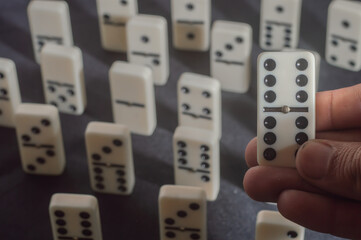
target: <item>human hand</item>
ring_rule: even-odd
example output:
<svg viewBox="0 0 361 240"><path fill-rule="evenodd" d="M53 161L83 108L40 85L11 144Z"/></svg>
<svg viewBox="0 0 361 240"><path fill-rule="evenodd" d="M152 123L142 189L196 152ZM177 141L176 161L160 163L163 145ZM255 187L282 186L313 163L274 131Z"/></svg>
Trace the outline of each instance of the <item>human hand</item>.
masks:
<svg viewBox="0 0 361 240"><path fill-rule="evenodd" d="M248 144L245 156L247 164L250 168L246 173L243 184L246 192L253 200L268 202L276 202L280 213L292 221L313 230L341 237L353 239L361 239L361 131L361 84L352 87L331 91L317 93L316 99L316 118L317 140L313 140L306 143L299 149L296 159L296 169L258 166L257 161L257 142L255 138Z"/></svg>

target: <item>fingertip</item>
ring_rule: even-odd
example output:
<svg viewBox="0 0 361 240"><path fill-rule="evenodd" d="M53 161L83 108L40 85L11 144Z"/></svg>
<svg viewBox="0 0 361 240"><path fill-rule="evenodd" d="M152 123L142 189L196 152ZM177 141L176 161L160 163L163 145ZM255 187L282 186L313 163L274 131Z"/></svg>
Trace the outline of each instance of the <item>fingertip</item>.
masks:
<svg viewBox="0 0 361 240"><path fill-rule="evenodd" d="M334 148L324 140L313 140L304 144L300 149L297 154L296 159L296 166L297 170L302 177L308 180L319 180L325 177L326 173L327 173L328 163L330 159L334 153Z"/></svg>
<svg viewBox="0 0 361 240"><path fill-rule="evenodd" d="M243 186L245 191L248 195L248 196L254 200L259 201L257 182L260 180L256 177L258 176L256 168L250 168L246 173L243 180Z"/></svg>
<svg viewBox="0 0 361 240"><path fill-rule="evenodd" d="M281 192L277 201L277 206L280 213L286 218L294 222L298 223L297 219L293 216L297 216L300 215L295 213L300 210L296 207L298 203L299 199L296 198L299 197L299 192L301 191L293 190L283 190L285 191Z"/></svg>
<svg viewBox="0 0 361 240"><path fill-rule="evenodd" d="M253 138L248 144L246 148L245 155L245 157L246 163L249 168L254 167L258 165L257 158L257 138Z"/></svg>

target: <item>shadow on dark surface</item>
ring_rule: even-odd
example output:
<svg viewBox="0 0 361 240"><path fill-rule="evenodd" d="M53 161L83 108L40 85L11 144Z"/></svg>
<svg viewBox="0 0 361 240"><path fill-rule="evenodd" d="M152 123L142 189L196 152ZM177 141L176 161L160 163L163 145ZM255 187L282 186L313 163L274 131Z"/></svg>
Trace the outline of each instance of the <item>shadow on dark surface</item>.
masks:
<svg viewBox="0 0 361 240"><path fill-rule="evenodd" d="M302 10L302 16L303 16L301 24L300 34L300 38L302 38L306 43L312 47L311 50L315 50L316 51L320 54L322 58L325 56L325 52L326 34L327 25L325 23L321 23L311 12L310 9L305 6L304 6ZM317 29L317 31L314 30Z"/></svg>
<svg viewBox="0 0 361 240"><path fill-rule="evenodd" d="M174 180L173 173L174 175L173 163L173 159L165 159L161 160L150 158L149 156L145 156L143 153L135 152L133 156L134 160L135 172L137 179L159 187L166 184L173 184Z"/></svg>
<svg viewBox="0 0 361 240"><path fill-rule="evenodd" d="M246 172L248 168L245 163L245 161L242 157L241 159L238 154L236 155L232 153L230 149L229 149L223 144L221 144L220 158L221 174L221 179L227 180L229 182L241 188L243 188L243 179Z"/></svg>
<svg viewBox="0 0 361 240"><path fill-rule="evenodd" d="M11 21L9 19L5 18L1 15L0 16L0 36L1 34L0 42L1 42L6 45L19 54L24 56L25 57L29 60L34 60L34 54L32 45L32 41L30 33L22 29L17 26Z"/></svg>
<svg viewBox="0 0 361 240"><path fill-rule="evenodd" d="M160 102L157 102L157 127L160 128L166 129L169 132L173 133L178 125L178 117L177 112L165 105Z"/></svg>
<svg viewBox="0 0 361 240"><path fill-rule="evenodd" d="M253 99L251 99L249 95L243 95L238 97L236 94L226 93L228 94L223 94L222 99L222 104L223 108L222 110L228 114L239 123L246 127L246 128L256 132L257 126L257 105L255 104Z"/></svg>

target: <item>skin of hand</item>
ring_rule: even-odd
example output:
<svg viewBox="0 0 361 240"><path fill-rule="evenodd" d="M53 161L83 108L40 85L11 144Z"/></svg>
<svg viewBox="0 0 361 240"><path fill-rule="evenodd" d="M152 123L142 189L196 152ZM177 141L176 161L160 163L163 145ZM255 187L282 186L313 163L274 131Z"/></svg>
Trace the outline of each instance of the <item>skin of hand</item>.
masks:
<svg viewBox="0 0 361 240"><path fill-rule="evenodd" d="M296 169L258 166L257 161L257 142L254 138L247 146L245 157L247 164L250 168L245 175L243 184L246 192L253 200L265 202L276 202L281 214L292 221L312 230L350 239L361 239L361 84L351 87L317 93L316 100L316 139L305 143L300 149L296 157Z"/></svg>

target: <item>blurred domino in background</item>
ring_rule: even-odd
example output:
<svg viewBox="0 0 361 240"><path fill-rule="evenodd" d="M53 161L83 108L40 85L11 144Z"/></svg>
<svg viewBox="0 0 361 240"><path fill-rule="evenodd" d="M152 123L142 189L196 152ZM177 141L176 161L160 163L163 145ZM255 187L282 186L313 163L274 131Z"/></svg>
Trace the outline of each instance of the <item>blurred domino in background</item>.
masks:
<svg viewBox="0 0 361 240"><path fill-rule="evenodd" d="M112 123L94 122L90 122L87 127L85 136L88 160L89 172L91 185L93 190L98 192L125 195L130 195L134 187L135 181L131 138L129 130L126 126Z"/></svg>
<svg viewBox="0 0 361 240"><path fill-rule="evenodd" d="M16 111L15 118L16 129L21 158L23 169L26 173L44 175L59 175L63 173L65 166L65 156L62 135L61 125L58 111L54 106L39 104L20 104Z"/></svg>
<svg viewBox="0 0 361 240"><path fill-rule="evenodd" d="M327 34L326 41L326 61L332 65L352 71L361 71L361 2L357 1L351 1L339 0L331 2L328 12Z"/></svg>
<svg viewBox="0 0 361 240"><path fill-rule="evenodd" d="M213 78L207 76L191 73L183 73L178 82L178 88L177 92L178 96L178 126L187 126L197 128L213 131L220 139L222 134L221 111L221 89L219 81Z"/></svg>
<svg viewBox="0 0 361 240"><path fill-rule="evenodd" d="M264 210L259 212L257 216L256 227L256 235L255 240L284 240L288 239L299 240L304 240L305 232L305 228L288 220L282 216L279 212L273 211L268 211Z"/></svg>
<svg viewBox="0 0 361 240"><path fill-rule="evenodd" d="M7 127L15 127L14 116L15 112L17 108L21 102L21 96L20 94L17 73L15 64L12 60L4 58L0 58L0 126Z"/></svg>
<svg viewBox="0 0 361 240"><path fill-rule="evenodd" d="M49 207L49 212L53 235L53 240L64 239L95 240L102 240L100 217L98 203L97 199L94 197L89 195L73 194L54 194L51 199Z"/></svg>
<svg viewBox="0 0 361 240"><path fill-rule="evenodd" d="M156 112L155 97L152 73L150 68L144 66L126 63L127 62L116 61L113 64L109 72L112 105L114 122L128 126L133 133L149 136L153 134L157 124Z"/></svg>
<svg viewBox="0 0 361 240"><path fill-rule="evenodd" d="M200 187L206 192L208 201L215 201L218 195L220 187L220 143L217 135L213 132L208 130L193 128L192 127L178 126L173 137L174 166L175 178L175 184L189 186Z"/></svg>
<svg viewBox="0 0 361 240"><path fill-rule="evenodd" d="M82 53L80 49L76 47L61 46L53 44L47 44L43 49L41 53L41 69L43 84L45 98L47 103L56 106L60 112L77 115L81 115L84 111L87 103L85 86Z"/></svg>
<svg viewBox="0 0 361 240"><path fill-rule="evenodd" d="M267 50L281 50L284 48L297 48L299 40L299 35L301 19L302 0L261 0L260 27L260 45L262 49Z"/></svg>
<svg viewBox="0 0 361 240"><path fill-rule="evenodd" d="M126 26L129 19L134 16L138 13L138 4L137 0L97 0L97 6L99 22L101 39L102 45L104 49L112 51L126 52L127 50Z"/></svg>
<svg viewBox="0 0 361 240"><path fill-rule="evenodd" d="M213 25L212 32L211 59L211 76L220 81L222 90L240 93L246 93L249 89L251 81L251 64L252 40L252 29L250 25L243 23L224 21L216 21Z"/></svg>
<svg viewBox="0 0 361 240"><path fill-rule="evenodd" d="M167 20L164 17L151 15L138 15L131 18L127 25L128 59L130 63L145 65L151 68L153 72L153 80L155 85L164 85L167 83L169 76L169 61L168 38Z"/></svg>
<svg viewBox="0 0 361 240"><path fill-rule="evenodd" d="M171 13L172 19L173 41L174 48L182 50L201 51L206 51L209 49L210 41L211 7L211 0L197 0L193 1L183 0L171 0Z"/></svg>
<svg viewBox="0 0 361 240"><path fill-rule="evenodd" d="M31 1L28 6L28 15L32 39L36 62L40 63L40 53L45 44L51 42L60 45L69 46L73 46L73 37L68 5L65 1Z"/></svg>
<svg viewBox="0 0 361 240"><path fill-rule="evenodd" d="M182 186L165 185L161 187L158 200L159 204L160 240L176 239L183 240L190 239L207 240L207 209L206 194L201 188Z"/></svg>

